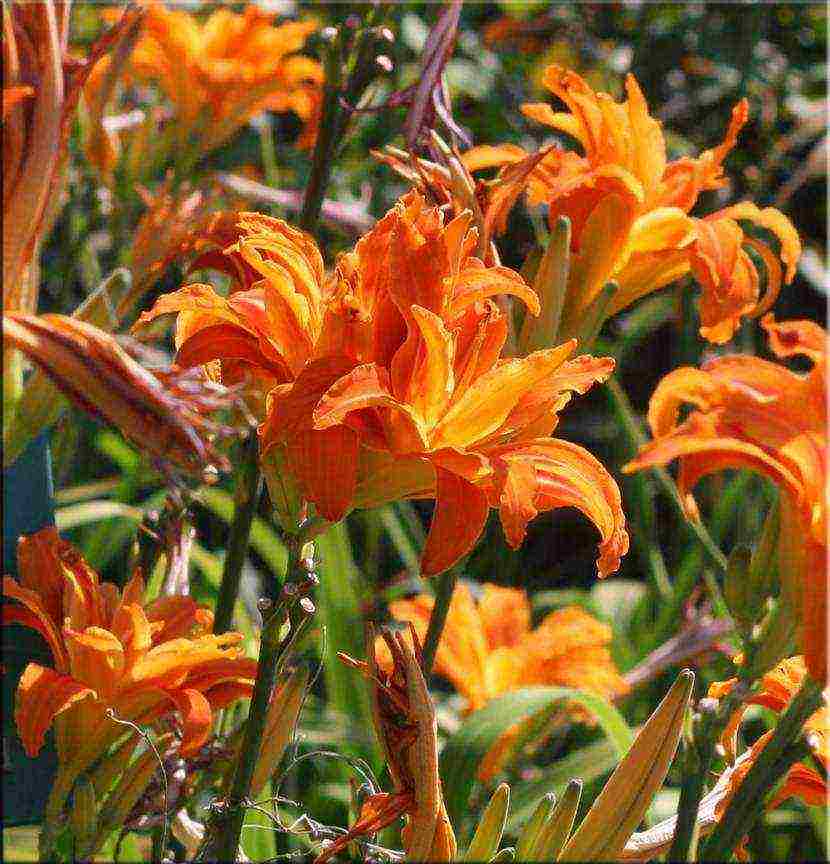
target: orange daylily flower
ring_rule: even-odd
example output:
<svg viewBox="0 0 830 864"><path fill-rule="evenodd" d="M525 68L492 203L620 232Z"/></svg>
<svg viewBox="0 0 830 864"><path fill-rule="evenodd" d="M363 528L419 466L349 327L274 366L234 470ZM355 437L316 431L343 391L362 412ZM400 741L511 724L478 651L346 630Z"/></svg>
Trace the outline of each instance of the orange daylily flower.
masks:
<svg viewBox="0 0 830 864"><path fill-rule="evenodd" d="M71 2L44 1L36 3L13 2L3 6L3 307L4 311L34 312L37 304L38 279L37 270L38 245L59 211L60 189L59 177L66 158L68 132L81 89L93 65L122 38L125 27L135 18L134 10L115 17L118 23L93 45L88 60L78 61L67 54Z"/></svg>
<svg viewBox="0 0 830 864"><path fill-rule="evenodd" d="M143 2L144 19L134 49L124 65L124 79L129 83L156 85L173 107L175 114L169 128L174 139L167 144L191 147L201 156L222 145L255 114L264 110L295 113L304 124L298 146L313 146L322 103L323 69L317 61L299 53L318 25L314 20L275 23L275 14L251 3L240 14L225 8L214 9L204 20L183 9ZM110 170L119 145L114 135L104 132L103 104L113 85L108 78L110 60L99 64L85 94L94 114L94 127L88 153L104 171ZM144 132L143 147L161 146L158 141L153 142Z"/></svg>
<svg viewBox="0 0 830 864"><path fill-rule="evenodd" d="M796 656L784 660L776 667L762 677L760 691L749 696L731 718L721 740L736 768L730 773L728 785L716 806L716 817L721 818L735 792L774 733L772 729L759 738L748 751L735 761L735 745L737 730L749 705L761 705L780 714L786 709L790 701L803 684L807 671L803 656ZM805 737L814 755L824 768L823 775L807 764L797 763L790 768L782 784L767 806L767 810L774 810L790 797L800 798L806 805L826 807L829 799L826 773L830 766L830 713L826 702L806 721L803 728ZM713 698L721 698L733 688L737 678L722 682L717 682L710 686L708 695ZM737 853L740 860L748 860L739 846Z"/></svg>
<svg viewBox="0 0 830 864"><path fill-rule="evenodd" d="M798 234L785 216L772 208L760 209L747 201L701 219L689 215L701 192L725 186L723 164L749 114L746 99L736 105L723 143L695 158L686 157L668 163L661 124L653 118L634 76L626 77L627 100L618 104L608 94L595 92L581 76L554 64L546 69L543 82L570 110L561 113L545 103L522 105L524 115L578 141L585 154L551 148L527 176L525 185L529 204L546 204L552 226L560 215L568 216L572 225L572 259L562 325L570 333L611 279L620 287L610 302L607 315L616 313L644 295L666 285L691 271L703 288L701 303L701 335L720 344L731 338L743 316L758 317L772 306L783 281L791 282L801 250ZM462 156L470 171L497 166L508 172L532 158L520 146L484 146L470 150ZM771 232L781 242L779 257L765 244L746 236L738 221L747 221ZM766 270L766 291L762 299L759 271L747 249L755 252Z"/></svg>
<svg viewBox="0 0 830 864"><path fill-rule="evenodd" d="M827 481L826 332L817 324L808 320L777 322L768 314L761 323L769 335L771 349L779 358L801 355L814 364L807 374L798 374L777 363L749 356L723 356L708 361L699 369L686 367L673 371L662 380L651 398L648 417L654 439L622 470L630 472L680 459L678 484L691 518L698 518L691 490L701 477L729 468L746 468L767 475L781 490L781 526L779 536L779 568L783 591L801 622L801 644L809 672L818 681L825 680L827 669ZM681 423L679 411L686 402L696 409Z"/></svg>
<svg viewBox="0 0 830 864"><path fill-rule="evenodd" d="M490 507L499 508L508 541L515 548L523 541L527 524L537 513L563 506L576 506L595 522L601 533L599 570L602 575L615 571L628 545L618 487L602 465L583 448L549 436L572 392L582 393L611 374L613 360L584 356L569 360L575 341L519 359L502 359L508 321L492 298L502 293L519 297L535 315L539 308L537 296L517 273L505 267L487 266L472 254L478 239L466 213L445 224L441 212L413 193L401 200L325 278L319 253L311 239L282 222L253 214L240 215L240 239L226 250L226 268L234 268L235 290L225 299L206 285L189 286L162 298L138 323L143 324L164 313L177 312L178 365L221 362L221 375L237 381L243 370L268 393L267 418L259 431L276 509L293 513L300 498L314 503L322 517L335 522L355 507L371 507L403 498L436 498L436 510L421 566L428 576L448 568L471 549L482 532Z"/></svg>
<svg viewBox="0 0 830 864"><path fill-rule="evenodd" d="M531 608L525 591L484 583L480 599L476 601L467 585L459 584L454 591L443 632L435 655L434 672L448 679L467 701L466 712L478 710L492 699L522 687L552 685L584 689L610 699L626 694L628 686L616 668L610 654L611 629L578 607L568 607L549 613L536 628L531 629ZM408 623L421 640L425 637L434 603L433 596L422 594L410 599L394 601L388 606L394 620ZM507 731L484 758L479 773L481 780L489 779L499 770L521 730L521 723ZM376 646L379 664L385 669L391 659L380 640ZM579 719L589 719L579 711Z"/></svg>
<svg viewBox="0 0 830 864"><path fill-rule="evenodd" d="M384 753L395 789L394 793L376 793L367 798L353 827L324 850L315 860L315 864L323 864L357 838L375 833L404 816L407 823L401 832L406 861L455 861L457 842L445 808L438 768L437 723L424 676L420 644L413 632L409 643L399 634L383 630L377 640L383 642L392 660L385 669L376 660L374 630L370 625L368 633L368 662L358 661L341 654L340 658L363 673L370 682L373 724Z"/></svg>
<svg viewBox="0 0 830 864"><path fill-rule="evenodd" d="M567 607L549 613L536 628L531 628L531 607L525 591L484 583L478 601L466 585L460 583L454 591L443 633L436 652L434 672L448 679L467 700L466 712L478 710L492 699L512 690L527 686L554 685L582 688L611 698L624 694L629 689L612 660L609 649L611 630L579 607ZM411 624L421 640L425 636L434 602L433 596L422 594L415 597L391 602L389 608L393 619ZM376 649L382 666L388 656L379 643Z"/></svg>
<svg viewBox="0 0 830 864"><path fill-rule="evenodd" d="M146 605L142 600L144 584L138 571L122 590L100 579L71 544L60 539L52 527L20 540L18 551L20 581L4 576L3 595L10 601L2 605L2 624L18 623L36 630L45 638L53 655L53 668L30 662L19 681L15 714L18 731L27 754L34 757L41 749L47 729L54 724L60 769L50 798L48 818L57 818L77 776L97 763L125 733L125 726L110 717L145 725L175 712L181 720L180 754L194 754L206 740L211 728L213 711L251 693L257 663L241 656L241 633L211 634L212 613L186 596L162 597Z"/></svg>

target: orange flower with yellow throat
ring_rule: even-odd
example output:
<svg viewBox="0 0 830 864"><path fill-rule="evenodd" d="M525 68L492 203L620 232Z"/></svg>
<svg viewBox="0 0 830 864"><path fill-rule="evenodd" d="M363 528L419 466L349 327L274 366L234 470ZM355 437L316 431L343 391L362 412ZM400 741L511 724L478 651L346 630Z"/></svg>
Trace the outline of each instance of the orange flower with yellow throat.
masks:
<svg viewBox="0 0 830 864"><path fill-rule="evenodd" d="M758 317L772 306L783 282L791 282L801 250L799 238L788 218L773 208L760 209L748 200L701 218L689 215L702 192L726 186L723 164L749 117L746 99L736 105L723 143L697 156L668 161L661 124L650 115L643 95L633 75L626 77L627 99L619 104L606 93L595 92L581 76L553 64L546 69L542 82L569 110L557 111L546 103L523 105L524 115L576 140L584 153L554 147L531 155L514 145L476 147L462 155L469 171L498 166L515 176L515 166L525 163L531 166L524 185L530 205L547 205L551 227L561 215L571 219L571 263L562 321L563 332L576 332L578 323L612 279L618 287L606 310L606 317L690 272L703 288L700 306L702 336L717 344L730 340L743 316ZM770 231L781 245L777 256L769 246L744 234L742 221ZM759 262L767 284L762 298Z"/></svg>
<svg viewBox="0 0 830 864"><path fill-rule="evenodd" d="M175 114L161 132L148 137L146 129L135 130L146 148L159 146L158 136L173 135L170 145L193 147L202 156L224 143L255 114L262 111L293 112L304 126L297 144L305 148L314 144L322 101L323 69L317 61L300 53L318 25L314 20L274 22L275 14L250 3L240 14L226 8L216 8L204 19L185 10L154 2L142 3L144 17L137 41L122 70L127 84L151 84L158 87ZM85 91L95 131L88 144L88 155L101 167L110 171L118 154L117 136L104 131L103 112L114 87L110 59L99 63Z"/></svg>
<svg viewBox="0 0 830 864"><path fill-rule="evenodd" d="M678 484L691 518L698 518L691 490L701 477L730 468L745 468L768 476L780 488L780 527L778 543L778 562L783 595L792 607L800 623L800 642L809 672L818 681L825 680L827 672L827 476L826 332L817 324L808 320L777 322L769 314L762 323L769 336L771 350L780 358L802 356L813 365L807 374L794 373L781 364L754 357L738 355L713 358L699 369L686 367L674 370L661 381L650 401L648 417L653 439L624 470L630 472L680 459ZM680 423L680 410L687 403L695 409Z"/></svg>
<svg viewBox="0 0 830 864"><path fill-rule="evenodd" d="M597 525L601 535L598 569L602 575L615 571L628 545L618 487L603 466L582 447L551 437L561 409L575 393L583 393L612 372L613 360L583 356L571 359L576 340L520 358L503 357L509 322L493 298L507 293L523 300L531 315L539 312L538 298L517 273L505 267L487 266L473 254L478 240L467 212L445 224L442 212L413 193L404 198L325 276L314 241L279 221L246 213L240 216L238 241L227 249L235 290L225 299L207 285L189 286L160 299L140 323L177 311L178 365L221 363L221 375L245 375L268 400L260 438L272 500L287 522L296 522L305 500L313 503L325 520L338 521L349 511L407 498L436 498L435 513L422 558L422 571L429 576L445 570L472 549L481 534L490 508L498 508L509 544L521 545L528 522L540 512L568 505L579 508Z"/></svg>
<svg viewBox="0 0 830 864"><path fill-rule="evenodd" d="M257 663L241 656L241 633L211 634L212 613L185 596L161 597L147 604L143 602L144 585L138 571L121 591L113 584L103 583L75 549L49 527L20 541L18 552L20 581L4 576L3 594L7 601L2 606L2 624L21 624L41 633L53 654L53 668L30 662L19 681L15 717L19 734L27 755L34 757L42 747L46 731L54 724L59 770L49 799L47 819L55 821L78 775L99 765L127 730L123 721L146 725L175 712L181 728L180 755L194 754L208 738L215 710L251 693ZM118 758L127 761L141 738L134 734L132 749L118 749Z"/></svg>
<svg viewBox="0 0 830 864"><path fill-rule="evenodd" d="M611 628L597 620L579 607L568 607L549 612L535 628L531 628L531 608L525 591L484 583L477 601L465 583L457 585L450 604L445 625L436 652L433 672L449 680L466 701L466 712L476 711L493 699L519 688L550 685L582 689L610 699L626 694L628 686L613 662L609 648L612 636ZM409 599L393 601L388 607L394 620L409 624L420 641L425 638L434 604L433 596L422 594ZM499 770L521 730L521 723L507 730L482 761L479 771L480 779L489 779ZM375 649L381 666L385 669L392 660L384 643L378 639Z"/></svg>

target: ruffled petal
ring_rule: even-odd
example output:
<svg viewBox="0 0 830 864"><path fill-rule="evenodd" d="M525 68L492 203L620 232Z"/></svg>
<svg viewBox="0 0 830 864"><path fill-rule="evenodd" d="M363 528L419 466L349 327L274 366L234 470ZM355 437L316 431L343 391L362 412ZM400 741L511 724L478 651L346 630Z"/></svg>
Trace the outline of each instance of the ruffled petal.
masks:
<svg viewBox="0 0 830 864"><path fill-rule="evenodd" d="M181 716L182 726L182 738L179 754L184 758L197 752L207 739L210 732L213 720L211 706L203 694L196 690L189 689L171 691L169 695Z"/></svg>
<svg viewBox="0 0 830 864"><path fill-rule="evenodd" d="M487 437L502 425L521 397L538 386L559 369L575 348L575 339L556 348L538 351L522 359L505 360L483 375L448 410L432 432L431 441L433 448L450 447L464 448Z"/></svg>
<svg viewBox="0 0 830 864"><path fill-rule="evenodd" d="M594 522L601 535L600 554L597 563L599 575L604 576L617 570L622 556L627 552L629 542L618 486L599 461L582 447L560 439L539 439L529 442L497 448L488 453L496 471L496 504L499 508L508 543L515 548L523 541L529 514L532 509L543 512L561 507L576 507ZM527 468L532 465L533 473Z"/></svg>

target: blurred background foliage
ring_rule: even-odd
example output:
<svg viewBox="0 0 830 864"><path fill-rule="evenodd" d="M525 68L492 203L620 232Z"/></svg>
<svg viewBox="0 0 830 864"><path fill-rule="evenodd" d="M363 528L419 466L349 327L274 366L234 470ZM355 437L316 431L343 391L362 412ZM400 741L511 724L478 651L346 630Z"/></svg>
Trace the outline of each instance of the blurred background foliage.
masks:
<svg viewBox="0 0 830 864"><path fill-rule="evenodd" d="M547 100L539 78L550 61L573 67L595 87L620 97L625 73L635 73L655 115L664 122L671 158L719 143L733 104L747 95L752 116L726 166L732 185L709 196L704 211L744 197L782 209L795 223L806 249L798 275L776 304L777 317L824 320L826 303L826 6L818 3L552 3L528 1L465 5L455 54L446 70L456 119L478 143L540 144L544 133L517 110L521 102ZM562 605L578 603L614 626L613 654L623 673L640 667L652 651L689 628L706 626L715 615L704 585L715 575L694 536L649 475L621 478L618 469L637 449L606 387L599 387L564 411L559 435L589 447L621 481L633 542L619 574L598 585L594 573L594 529L576 512L558 511L537 518L521 551L508 551L496 519L464 568L465 579L527 588L536 616ZM355 515L319 543L319 620L326 630L307 660L323 666L303 714L297 756L323 749L364 761L378 775L383 765L373 743L362 685L335 657L336 650L362 656L362 617L384 618L387 600L418 588L417 560L429 507L418 502ZM106 578L122 583L139 522L165 503L164 480L121 437L72 411L52 433L59 528ZM108 189L81 155L82 116L73 133L65 207L44 250L40 311L69 312L116 267L128 263L134 228L144 208L135 179L119 175ZM439 7L425 3L396 4L386 21L397 38L387 51L394 64L356 120L338 158L327 197L379 216L405 189L389 169L367 157L368 150L402 142L403 109L383 108L384 98L416 79L419 55ZM747 324L723 350L704 345L698 337L694 294L684 282L644 300L607 324L594 351L618 358L618 379L639 414L664 373L718 351L766 352L757 329ZM248 175L275 189L303 190L309 170L309 153L293 146L301 125L290 115L265 114L174 182L206 185L216 170ZM572 775L586 780L585 808L615 761L615 751L598 727L559 725L554 735L508 773L517 817L549 790L559 791ZM723 550L756 539L772 494L765 482L747 474L735 473L701 484L699 500L705 524ZM344 825L354 813L353 771L343 758L302 759L287 776L280 792L322 823ZM191 591L198 599L214 604L232 507L232 476L195 493ZM790 802L750 836L749 853L762 860L824 859L825 813ZM237 623L255 647L256 599L282 574L285 553L263 502L245 572ZM619 706L632 728L645 719L679 667L670 664L637 686ZM518 206L498 245L505 264L519 269L536 240L534 217ZM681 663L700 668L696 693L731 675L728 637ZM259 861L296 847L252 813L243 840L250 859ZM276 3L281 11L335 25L362 14L359 4ZM72 42L80 54L101 29L100 5L77 3ZM433 683L441 732L449 737L458 726L458 698L437 678ZM650 818L664 818L677 806L676 776L670 775L668 788L657 797ZM323 239L328 263L355 238L326 226ZM183 274L172 267L142 304L182 284ZM159 164L139 180L150 190L159 186L171 165ZM259 200L245 206L290 219L296 214ZM761 732L769 721L763 709L752 709L750 729ZM472 802L484 802L491 789L474 787Z"/></svg>

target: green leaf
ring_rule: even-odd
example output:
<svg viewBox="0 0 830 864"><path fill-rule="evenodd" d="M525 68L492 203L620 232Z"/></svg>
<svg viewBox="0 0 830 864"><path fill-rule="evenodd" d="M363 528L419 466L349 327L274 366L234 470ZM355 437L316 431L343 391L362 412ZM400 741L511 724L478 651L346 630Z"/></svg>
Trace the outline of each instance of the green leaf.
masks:
<svg viewBox="0 0 830 864"><path fill-rule="evenodd" d="M446 744L441 755L441 775L444 779L446 803L451 822L456 825L464 813L477 772L483 758L505 731L520 722L531 720L534 727L548 717L566 701L577 704L589 710L605 733L613 743L619 759L626 753L633 739L633 735L626 722L617 709L603 698L594 694L566 687L536 687L517 690L495 700L468 717Z"/></svg>
<svg viewBox="0 0 830 864"><path fill-rule="evenodd" d="M333 526L315 540L319 558L318 573L321 582L316 592L319 619L326 629L324 667L327 692L334 707L363 728L370 724L369 700L365 683L356 671L344 665L336 656L338 650L359 658L365 656L363 617L361 611L361 577L352 557L350 541L346 525L341 522Z"/></svg>
<svg viewBox="0 0 830 864"><path fill-rule="evenodd" d="M552 765L543 769L534 779L515 783L511 788L513 806L507 829L514 832L530 818L541 797L552 792L561 795L572 778L580 778L586 785L610 773L619 762L618 750L610 740L604 739L587 745L559 759Z"/></svg>
<svg viewBox="0 0 830 864"><path fill-rule="evenodd" d="M398 510L389 504L378 511L379 520L406 569L416 573L420 571L420 554L410 531L405 524Z"/></svg>

